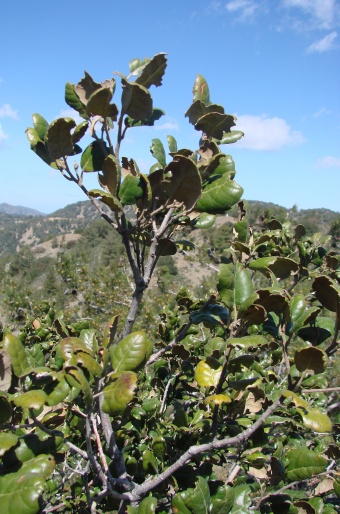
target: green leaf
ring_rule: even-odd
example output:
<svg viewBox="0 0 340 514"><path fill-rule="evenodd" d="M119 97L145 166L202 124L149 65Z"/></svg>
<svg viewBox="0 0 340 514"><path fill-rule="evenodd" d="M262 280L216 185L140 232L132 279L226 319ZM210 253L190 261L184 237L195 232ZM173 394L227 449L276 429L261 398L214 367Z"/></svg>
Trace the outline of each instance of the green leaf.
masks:
<svg viewBox="0 0 340 514"><path fill-rule="evenodd" d="M46 393L42 390L37 389L35 390L31 390L21 394L13 398L13 401L15 405L23 408L27 408L38 409L44 405L48 401L48 397Z"/></svg>
<svg viewBox="0 0 340 514"><path fill-rule="evenodd" d="M109 148L106 146L104 146L104 150L102 144L98 141L94 141L89 144L82 154L80 163L81 167L84 172L88 172L101 171L103 167L106 156L109 154Z"/></svg>
<svg viewBox="0 0 340 514"><path fill-rule="evenodd" d="M176 153L177 151L177 142L175 138L173 136L169 135L168 134L167 139L168 144L169 152Z"/></svg>
<svg viewBox="0 0 340 514"><path fill-rule="evenodd" d="M12 406L5 396L0 396L0 423L5 423L11 418L12 414Z"/></svg>
<svg viewBox="0 0 340 514"><path fill-rule="evenodd" d="M93 189L88 192L89 196L93 198L97 198L103 203L109 207L114 211L122 211L123 209L123 205L118 198L114 197L112 194L102 190L98 189Z"/></svg>
<svg viewBox="0 0 340 514"><path fill-rule="evenodd" d="M200 100L196 100L189 108L184 115L189 118L189 122L194 125L196 124L198 120L206 114L215 112L216 113L224 114L224 110L223 106L215 104L206 105L205 103Z"/></svg>
<svg viewBox="0 0 340 514"><path fill-rule="evenodd" d="M70 386L74 388L83 392L86 405L92 405L93 399L92 392L88 381L83 372L79 367L72 365L66 365L65 368L65 377Z"/></svg>
<svg viewBox="0 0 340 514"><path fill-rule="evenodd" d="M47 131L45 138L49 154L52 160L54 160L73 155L77 153L74 147L72 139L71 130L76 127L75 121L71 118L59 118L51 123Z"/></svg>
<svg viewBox="0 0 340 514"><path fill-rule="evenodd" d="M316 408L308 410L300 408L297 408L297 412L301 415L303 422L304 426L318 433L331 433L333 429L333 426L331 421L327 414Z"/></svg>
<svg viewBox="0 0 340 514"><path fill-rule="evenodd" d="M145 473L152 474L157 474L158 472L158 463L156 458L154 454L150 450L146 449L143 453L142 457L143 469Z"/></svg>
<svg viewBox="0 0 340 514"><path fill-rule="evenodd" d="M48 123L40 114L36 113L32 115L33 123L34 128L39 138L40 138L43 142L49 125Z"/></svg>
<svg viewBox="0 0 340 514"><path fill-rule="evenodd" d="M152 98L148 90L144 87L136 83L130 83L122 76L122 114L126 114L130 117L136 120L143 120L148 118L152 116L153 112Z"/></svg>
<svg viewBox="0 0 340 514"><path fill-rule="evenodd" d="M252 501L250 497L251 490L249 485L243 485L234 486L233 490L234 494L234 504L229 514L249 514L250 508Z"/></svg>
<svg viewBox="0 0 340 514"><path fill-rule="evenodd" d="M204 77L201 75L197 74L195 80L193 88L193 102L199 100L208 105L210 104L210 96L208 84Z"/></svg>
<svg viewBox="0 0 340 514"><path fill-rule="evenodd" d="M150 60L149 58L145 58L144 60L138 59L140 58L136 58L132 60L131 60L129 64L129 68L131 75L139 75Z"/></svg>
<svg viewBox="0 0 340 514"><path fill-rule="evenodd" d="M1 432L0 433L0 457L2 457L7 450L8 450L17 444L20 438L16 435L11 433Z"/></svg>
<svg viewBox="0 0 340 514"><path fill-rule="evenodd" d="M288 465L286 469L286 475L288 480L295 481L305 480L326 470L327 460L314 452L305 448L296 449L290 450L287 454Z"/></svg>
<svg viewBox="0 0 340 514"><path fill-rule="evenodd" d="M150 148L150 150L152 154L155 158L161 165L164 168L166 165L166 157L164 147L162 143L159 139L155 138L156 139L152 139L152 144Z"/></svg>
<svg viewBox="0 0 340 514"><path fill-rule="evenodd" d="M54 378L54 382L56 382L53 389L48 394L47 402L49 406L54 406L59 404L66 399L71 390L69 385L66 380L64 371L59 371Z"/></svg>
<svg viewBox="0 0 340 514"><path fill-rule="evenodd" d="M327 355L323 350L310 346L295 352L294 362L298 371L303 372L308 370L313 372L316 374L324 372L326 368L328 361Z"/></svg>
<svg viewBox="0 0 340 514"><path fill-rule="evenodd" d="M224 132L230 132L231 127L235 126L235 117L231 115L227 114L222 114L218 112L209 112L200 118L195 125L195 129L203 132L209 136L219 139L222 139Z"/></svg>
<svg viewBox="0 0 340 514"><path fill-rule="evenodd" d="M250 297L254 291L254 288L252 280L251 275L248 269L243 267L239 265L236 270L234 282L235 296L235 305L238 307Z"/></svg>
<svg viewBox="0 0 340 514"><path fill-rule="evenodd" d="M138 514L151 514L155 512L156 512L157 503L157 499L155 497L149 496L145 498L141 501L141 502L138 509Z"/></svg>
<svg viewBox="0 0 340 514"><path fill-rule="evenodd" d="M75 87L72 83L68 82L65 87L65 100L68 105L79 113L80 116L86 120L88 119L88 117L86 113L86 107L81 101L79 97L76 92Z"/></svg>
<svg viewBox="0 0 340 514"><path fill-rule="evenodd" d="M136 79L136 83L148 88L152 85L155 85L156 87L161 86L163 77L167 63L167 58L165 53L159 53L152 58L145 66L142 71L141 75Z"/></svg>
<svg viewBox="0 0 340 514"><path fill-rule="evenodd" d="M188 490L189 494L185 502L191 511L196 514L210 514L210 494L209 487L207 482L204 477L199 476L196 485L195 489Z"/></svg>
<svg viewBox="0 0 340 514"><path fill-rule="evenodd" d="M119 194L120 200L123 205L135 205L138 200L142 198L144 193L143 184L141 180L140 176L127 175L122 183L120 187Z"/></svg>
<svg viewBox="0 0 340 514"><path fill-rule="evenodd" d="M222 367L219 362L212 358L208 357L208 358L200 361L196 368L195 373L195 379L200 387L216 387L218 384L221 375Z"/></svg>
<svg viewBox="0 0 340 514"><path fill-rule="evenodd" d="M233 207L240 199L243 193L243 188L234 181L229 178L228 174L225 174L207 185L203 190L202 194L197 203L196 208L199 211L206 212L212 214L222 214Z"/></svg>
<svg viewBox="0 0 340 514"><path fill-rule="evenodd" d="M190 211L193 208L199 197L201 192L201 179L195 164L191 159L177 154L164 170L165 176L170 172L172 178L166 179L163 183L163 190L170 203L174 201L184 204L185 208Z"/></svg>
<svg viewBox="0 0 340 514"><path fill-rule="evenodd" d="M244 138L244 133L241 131L240 131L234 130L236 131L231 131L223 134L222 139L216 142L220 145L223 144L231 144L236 142L242 138L243 136Z"/></svg>
<svg viewBox="0 0 340 514"><path fill-rule="evenodd" d="M158 108L154 108L151 116L145 119L140 120L136 120L127 116L124 120L124 122L127 127L150 126L154 126L154 122L158 120L164 115L165 115L165 111L162 110Z"/></svg>
<svg viewBox="0 0 340 514"><path fill-rule="evenodd" d="M206 404L221 405L227 403L231 403L231 399L229 395L223 394L218 394L214 395L209 395L209 396L205 398L204 403Z"/></svg>
<svg viewBox="0 0 340 514"><path fill-rule="evenodd" d="M238 338L229 338L227 341L227 345L243 349L243 350L251 348L257 348L268 344L268 341L263 336L259 335L248 335L250 336L246 336Z"/></svg>
<svg viewBox="0 0 340 514"><path fill-rule="evenodd" d="M272 256L273 257L265 257L259 258L249 263L249 267L251 270L265 272L263 273L268 274L268 269L274 274L276 278L285 279L297 272L299 267L297 263L293 260L289 258Z"/></svg>
<svg viewBox="0 0 340 514"><path fill-rule="evenodd" d="M81 140L82 138L86 133L89 126L89 122L85 121L76 126L76 127L72 135L72 140L73 144L75 144Z"/></svg>
<svg viewBox="0 0 340 514"><path fill-rule="evenodd" d="M107 386L103 389L104 397L102 407L104 412L114 416L122 414L126 408L128 403L134 398L137 382L137 375L131 371L124 371L115 381Z"/></svg>
<svg viewBox="0 0 340 514"><path fill-rule="evenodd" d="M234 488L229 486L223 486L218 488L217 492L211 499L211 509L210 514L228 514L234 504L235 500Z"/></svg>
<svg viewBox="0 0 340 514"><path fill-rule="evenodd" d="M11 359L9 354L4 350L0 349L0 391L8 391L11 385L12 375Z"/></svg>
<svg viewBox="0 0 340 514"><path fill-rule="evenodd" d="M211 227L215 224L216 218L215 214L201 213L200 215L193 220L192 224L194 228L202 229L206 229Z"/></svg>
<svg viewBox="0 0 340 514"><path fill-rule="evenodd" d="M118 110L116 104L110 104L113 94L111 90L107 87L103 87L93 92L90 97L86 106L86 111L89 116L93 116L97 115L103 118L107 118L108 117L115 121L117 120Z"/></svg>
<svg viewBox="0 0 340 514"><path fill-rule="evenodd" d="M8 332L4 337L2 346L7 353L10 357L13 370L14 374L19 377L24 375L25 371L28 367L28 364L24 348L19 338Z"/></svg>
<svg viewBox="0 0 340 514"><path fill-rule="evenodd" d="M146 335L144 331L138 331L130 334L124 338L116 345L111 347L110 352L112 366L116 373L127 370L132 371L137 369L145 364L152 352L153 345Z"/></svg>
<svg viewBox="0 0 340 514"><path fill-rule="evenodd" d="M46 480L51 474L55 465L53 458L49 455L39 455L39 456L24 463L18 471L14 473L9 473L0 477L0 498L1 510L3 514L37 514L40 510L40 500L46 484Z"/></svg>
<svg viewBox="0 0 340 514"><path fill-rule="evenodd" d="M218 279L217 289L222 299L225 304L229 309L233 309L234 305L234 282L235 278L234 269L234 263L221 263L219 272Z"/></svg>
<svg viewBox="0 0 340 514"><path fill-rule="evenodd" d="M54 169L58 169L56 162L52 160L45 145L43 141L41 141L35 129L29 128L25 131L28 141L29 139L31 150L35 152L43 161Z"/></svg>

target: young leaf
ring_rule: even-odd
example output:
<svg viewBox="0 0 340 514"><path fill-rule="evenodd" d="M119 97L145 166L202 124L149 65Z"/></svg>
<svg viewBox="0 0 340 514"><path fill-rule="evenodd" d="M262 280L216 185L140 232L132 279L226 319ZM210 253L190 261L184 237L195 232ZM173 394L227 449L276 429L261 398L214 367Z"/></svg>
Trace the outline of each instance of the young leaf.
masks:
<svg viewBox="0 0 340 514"><path fill-rule="evenodd" d="M152 144L150 148L150 150L155 159L160 163L163 168L166 166L166 157L164 147L162 143L159 139L155 138L156 139L152 139Z"/></svg>
<svg viewBox="0 0 340 514"><path fill-rule="evenodd" d="M114 416L122 414L126 408L128 403L134 398L137 381L137 375L131 371L124 371L115 381L103 389L104 397L102 407L104 412Z"/></svg>
<svg viewBox="0 0 340 514"><path fill-rule="evenodd" d="M33 123L34 128L39 138L40 138L43 142L49 125L48 123L40 114L36 113L32 115Z"/></svg>
<svg viewBox="0 0 340 514"><path fill-rule="evenodd" d="M218 385L219 379L221 375L222 367L219 362L212 358L208 358L199 362L196 368L195 373L195 379L200 387L208 387L212 386L215 387Z"/></svg>
<svg viewBox="0 0 340 514"><path fill-rule="evenodd" d="M193 102L199 100L208 105L210 104L210 99L209 88L207 82L204 77L198 74L197 73L195 80L193 88Z"/></svg>
<svg viewBox="0 0 340 514"><path fill-rule="evenodd" d="M124 338L116 345L111 347L110 352L112 366L116 373L123 371L132 371L137 369L145 363L151 355L153 346L151 342L143 331L138 331L132 333Z"/></svg>

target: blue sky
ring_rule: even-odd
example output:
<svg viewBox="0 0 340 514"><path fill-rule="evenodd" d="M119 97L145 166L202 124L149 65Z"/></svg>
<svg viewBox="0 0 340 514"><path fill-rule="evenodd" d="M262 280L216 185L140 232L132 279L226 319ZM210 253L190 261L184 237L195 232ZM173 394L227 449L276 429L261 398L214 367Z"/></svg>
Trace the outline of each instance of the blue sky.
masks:
<svg viewBox="0 0 340 514"><path fill-rule="evenodd" d="M77 83L87 70L98 83L111 77L114 71L128 72L128 62L134 58L151 57L160 52L168 53L168 65L161 88L151 88L155 106L164 109L167 114L154 127L130 129L120 155L135 159L144 173L155 162L149 151L152 138L160 138L165 144L168 133L176 137L179 147L197 148L198 135L183 116L192 101L192 86L197 73L203 75L209 83L211 100L224 106L227 113L237 115L237 129L245 131L245 137L236 144L223 147L223 151L232 155L236 163L237 181L244 187L246 199L267 201L290 207L296 203L299 209L323 207L340 212L340 0L188 0L176 1L54 0L3 0L0 5L1 32L0 37L0 202L27 206L47 213L85 198L80 190L42 162L29 148L24 131L31 124L31 115L37 111L50 122L57 117L72 114L64 101L65 82ZM89 187L97 187L94 174L87 174ZM119 104L119 96L114 99Z"/></svg>

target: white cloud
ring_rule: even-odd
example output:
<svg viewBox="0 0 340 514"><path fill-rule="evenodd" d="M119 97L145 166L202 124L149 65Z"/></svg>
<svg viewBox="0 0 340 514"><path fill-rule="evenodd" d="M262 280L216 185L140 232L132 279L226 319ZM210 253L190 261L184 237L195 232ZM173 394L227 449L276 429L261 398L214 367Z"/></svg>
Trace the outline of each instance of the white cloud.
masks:
<svg viewBox="0 0 340 514"><path fill-rule="evenodd" d="M18 119L18 115L16 110L13 110L11 106L8 104L2 104L4 105L0 106L0 118L7 117L13 118L14 119Z"/></svg>
<svg viewBox="0 0 340 514"><path fill-rule="evenodd" d="M301 132L292 130L284 119L276 117L269 118L265 115L259 116L245 115L237 116L237 129L243 131L245 134L244 138L237 142L237 146L244 149L268 151L279 150L285 146L301 144L306 141Z"/></svg>
<svg viewBox="0 0 340 514"><path fill-rule="evenodd" d="M170 122L166 122L160 125L154 125L154 129L157 130L179 130L179 126L177 122L173 122L169 121Z"/></svg>
<svg viewBox="0 0 340 514"><path fill-rule="evenodd" d="M334 42L337 37L337 32L334 31L327 35L323 38L315 42L308 47L307 52L310 53L316 52L321 53L328 51L334 48L335 48L335 46Z"/></svg>
<svg viewBox="0 0 340 514"><path fill-rule="evenodd" d="M253 0L229 0L225 5L225 7L228 12L238 14L240 19L244 21L244 20L248 20L253 17L259 5L258 1L257 3Z"/></svg>
<svg viewBox="0 0 340 514"><path fill-rule="evenodd" d="M323 115L326 115L331 113L331 111L326 109L327 108L321 108L320 110L313 114L314 119L315 118L318 118Z"/></svg>
<svg viewBox="0 0 340 514"><path fill-rule="evenodd" d="M333 26L336 20L339 9L339 7L336 0L283 0L284 7L289 8L296 8L302 10L303 14L309 16L310 20L315 25L315 28L319 28L328 29Z"/></svg>
<svg viewBox="0 0 340 514"><path fill-rule="evenodd" d="M0 124L0 147L1 147L5 146L5 142L8 138L8 137L7 133L6 135L2 128Z"/></svg>
<svg viewBox="0 0 340 514"><path fill-rule="evenodd" d="M340 168L340 158L338 157L330 156L326 156L322 158L320 158L317 162L316 160L315 166L319 168L326 168L333 167Z"/></svg>

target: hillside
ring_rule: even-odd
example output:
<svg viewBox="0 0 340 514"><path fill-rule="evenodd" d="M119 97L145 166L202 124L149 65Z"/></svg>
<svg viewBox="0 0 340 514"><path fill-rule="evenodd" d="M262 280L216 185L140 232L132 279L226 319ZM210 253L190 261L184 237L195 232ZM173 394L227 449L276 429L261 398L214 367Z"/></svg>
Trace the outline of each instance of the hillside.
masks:
<svg viewBox="0 0 340 514"><path fill-rule="evenodd" d="M31 311L45 298L54 300L58 309L66 310L70 316L102 318L114 312L118 304L127 309L131 280L129 266L125 259L120 237L100 218L90 202L86 201L69 205L47 216L25 216L0 213L0 320L17 324L23 319L22 313ZM215 225L207 231L195 230L191 235L191 240L197 248L193 251L179 251L176 256L161 257L148 294L154 301L158 294L160 301L172 301L174 292L184 285L194 290L199 287L208 290L211 286L211 274L216 273L214 265L232 237L233 225L237 218L237 210L233 209L227 216L219 216ZM249 201L249 217L252 224L261 223L261 219L275 217L282 222L289 218L296 224L304 224L309 233L319 232L328 233L333 221L340 219L340 214L326 209L289 210L274 204ZM177 239L187 239L185 226L182 233L178 233Z"/></svg>

